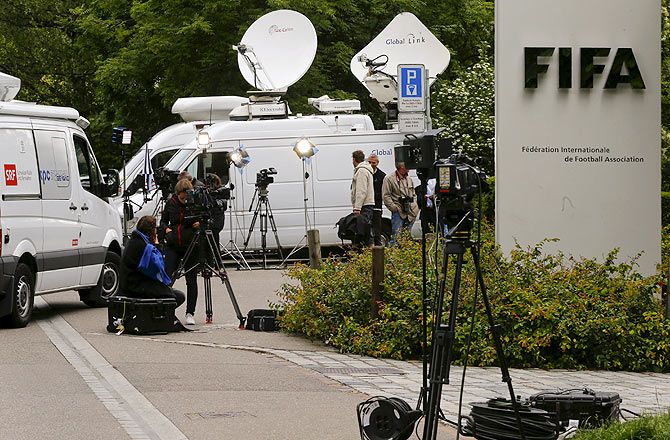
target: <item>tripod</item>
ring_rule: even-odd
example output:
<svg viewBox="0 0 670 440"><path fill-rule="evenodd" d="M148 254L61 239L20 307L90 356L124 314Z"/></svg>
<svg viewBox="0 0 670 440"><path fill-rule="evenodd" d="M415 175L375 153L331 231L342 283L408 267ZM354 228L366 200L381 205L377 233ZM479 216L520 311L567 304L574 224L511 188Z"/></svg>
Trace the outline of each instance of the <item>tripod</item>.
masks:
<svg viewBox="0 0 670 440"><path fill-rule="evenodd" d="M250 270L252 270L241 251L237 245L234 239L233 230L233 210L232 201L236 199L231 195L229 207L229 226L230 238L228 242L222 249L222 255L228 256L234 260L237 265L238 269L243 268ZM231 190L234 189L231 182Z"/></svg>
<svg viewBox="0 0 670 440"><path fill-rule="evenodd" d="M244 250L246 251L257 220L260 216L261 247L263 258L263 269L267 269L267 244L268 220L277 245L280 260L283 256L278 236L277 229L274 219L268 196L269 192L266 186L258 186L257 184L249 210L250 213L256 200L256 206L247 236L244 243Z"/></svg>
<svg viewBox="0 0 670 440"><path fill-rule="evenodd" d="M438 419L441 415L440 404L443 384L449 384L449 377L456 326L457 309L462 273L463 261L465 253L469 248L476 272L477 284L481 290L486 313L502 375L502 381L507 384L521 438L525 440L519 410L500 337L500 326L495 323L481 269L479 243L470 240L470 231L458 231L463 224L472 225L473 211L468 211L454 228L450 230L444 246L440 286L435 305L434 326L432 341L432 358L430 364L429 385L427 390L422 390L421 398L427 395L427 401L424 401L424 412L425 418L423 440L434 440L437 435ZM450 304L448 324L442 324L442 313L444 308L447 271L450 257L454 257L456 261Z"/></svg>
<svg viewBox="0 0 670 440"><path fill-rule="evenodd" d="M215 239L211 229L200 230L192 240L175 273L174 280L175 280L194 270L201 271L204 281L204 289L206 312L206 323L212 323L213 312L212 308L211 283L211 277L216 276L223 282L227 290L237 317L240 323L239 328L243 330L245 322L245 318L242 314L234 294ZM186 266L194 252L198 252L198 261L191 267L187 269Z"/></svg>

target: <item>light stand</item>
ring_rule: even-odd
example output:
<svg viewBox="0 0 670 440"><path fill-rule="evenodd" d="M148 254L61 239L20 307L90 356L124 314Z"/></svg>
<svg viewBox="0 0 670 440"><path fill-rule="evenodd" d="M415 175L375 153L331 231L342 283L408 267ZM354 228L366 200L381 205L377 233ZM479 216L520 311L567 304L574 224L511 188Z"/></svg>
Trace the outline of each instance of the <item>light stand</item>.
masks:
<svg viewBox="0 0 670 440"><path fill-rule="evenodd" d="M125 245L128 240L128 236L127 223L129 219L128 210L133 211L129 202L129 196L126 191L127 182L126 181L126 170L125 149L125 145L129 145L131 143L132 135L132 131L125 128L127 127L114 127L112 130L112 136L111 140L112 144L121 146L121 157L123 165L123 185L122 189L123 201L123 244Z"/></svg>
<svg viewBox="0 0 670 440"><path fill-rule="evenodd" d="M251 270L251 268L240 249L237 245L234 239L233 229L233 202L236 198L232 194L233 189L236 187L231 183L230 187L231 191L231 195L229 206L229 226L230 238L227 244L221 248L222 256L229 256L237 265L238 269L243 268L247 270Z"/></svg>
<svg viewBox="0 0 670 440"><path fill-rule="evenodd" d="M306 247L309 247L308 230L308 212L307 181L309 174L306 169L306 160L316 154L318 150L314 144L307 138L304 137L297 141L293 148L293 150L302 162L303 194L304 224L305 230L305 234L281 263L279 267L284 267L291 256L292 256L300 250Z"/></svg>
<svg viewBox="0 0 670 440"><path fill-rule="evenodd" d="M307 194L307 179L309 178L309 174L306 171L306 157L301 157L302 164L303 176L303 194L304 222L305 234L301 239L289 253L286 257L282 262L280 266L284 266L291 256L292 256L300 250L304 248L308 245L307 241L308 233L308 207L307 203L308 199Z"/></svg>

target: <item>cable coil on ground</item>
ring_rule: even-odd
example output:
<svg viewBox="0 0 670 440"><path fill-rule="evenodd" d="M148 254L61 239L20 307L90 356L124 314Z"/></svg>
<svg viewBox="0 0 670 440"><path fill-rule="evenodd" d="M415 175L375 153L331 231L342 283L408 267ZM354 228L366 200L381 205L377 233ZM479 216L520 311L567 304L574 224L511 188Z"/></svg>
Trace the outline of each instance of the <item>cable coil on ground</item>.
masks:
<svg viewBox="0 0 670 440"><path fill-rule="evenodd" d="M471 403L472 409L469 416L461 417L467 421L462 425L461 433L466 436L471 436L478 440L521 440L522 438L519 432L512 402L506 399L492 399L486 402ZM554 421L554 415L546 411L520 404L519 408L525 440L555 440L558 436L557 427Z"/></svg>
<svg viewBox="0 0 670 440"><path fill-rule="evenodd" d="M418 410L414 410L402 399L391 397L390 398L378 396L379 397L373 397L357 405L360 435L362 440L407 440L412 434L415 423L421 417L422 412Z"/></svg>

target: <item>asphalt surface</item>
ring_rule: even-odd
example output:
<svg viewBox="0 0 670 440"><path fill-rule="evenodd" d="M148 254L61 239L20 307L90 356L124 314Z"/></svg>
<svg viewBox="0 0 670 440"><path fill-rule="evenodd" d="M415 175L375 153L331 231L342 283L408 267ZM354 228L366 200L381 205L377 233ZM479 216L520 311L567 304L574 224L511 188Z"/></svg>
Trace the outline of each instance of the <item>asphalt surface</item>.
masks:
<svg viewBox="0 0 670 440"><path fill-rule="evenodd" d="M197 307L195 331L153 336L115 335L106 332L107 309L91 309L80 302L75 291L39 296L33 320L26 329L0 329L0 439L128 439L133 440L234 439L359 439L356 405L372 396L399 397L414 407L422 386L422 364L343 354L322 344L278 332L257 332L238 329L239 323L225 287L217 278L213 280L214 323L206 325L202 296ZM670 408L670 374L556 370L511 370L515 393L525 398L538 392L582 388L619 393L622 407L637 413L661 413ZM232 286L242 312L277 302L277 289L287 280L279 270L245 271L228 270ZM462 414L469 413L469 402L482 402L497 396L509 396L498 368L470 368L466 372ZM451 367L451 383L443 388L441 408L448 420L457 420L461 367ZM442 440L455 439L455 430L442 424L437 437ZM176 314L183 319L184 305ZM181 279L176 287L185 288Z"/></svg>
<svg viewBox="0 0 670 440"><path fill-rule="evenodd" d="M91 309L80 302L76 292L65 292L37 297L33 320L25 329L0 329L3 342L0 346L0 439L190 439L360 439L355 406L370 397L318 371L299 365L290 359L271 352L298 353L336 352L320 344L277 332L257 332L238 329L239 323L224 285L216 277L213 281L214 324L205 325L201 278L195 331L150 337L106 333L107 309ZM231 284L243 314L254 308L267 308L268 302L277 300L276 291L287 280L279 270L255 271L228 270ZM183 305L176 314L183 322ZM452 438L448 428L444 432L443 438ZM176 286L185 288L180 279Z"/></svg>

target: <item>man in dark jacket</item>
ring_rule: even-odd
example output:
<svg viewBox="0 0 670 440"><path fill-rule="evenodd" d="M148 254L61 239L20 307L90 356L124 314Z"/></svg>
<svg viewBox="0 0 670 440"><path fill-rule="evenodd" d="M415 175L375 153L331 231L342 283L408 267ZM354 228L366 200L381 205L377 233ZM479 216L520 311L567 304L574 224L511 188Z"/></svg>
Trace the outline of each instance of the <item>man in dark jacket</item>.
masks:
<svg viewBox="0 0 670 440"><path fill-rule="evenodd" d="M124 249L121 263L120 274L120 292L125 296L133 298L175 298L178 307L185 301L185 295L180 291L172 288L157 280L146 275L139 270L139 264L147 245L145 237L152 243L156 243L156 219L151 216L143 216L137 223L136 230L132 232L131 236Z"/></svg>
<svg viewBox="0 0 670 440"><path fill-rule="evenodd" d="M382 170L378 168L379 161L378 156L374 153L369 155L367 160L373 170L373 182L374 192L375 208L382 209L382 189L383 181L386 175Z"/></svg>
<svg viewBox="0 0 670 440"><path fill-rule="evenodd" d="M194 189L189 179L180 179L175 186L175 193L166 203L161 216L161 227L165 232L166 246L165 250L166 258L166 271L174 280L176 271L185 255L190 243L195 236L200 225L197 220L189 219L186 207L188 191ZM199 250L195 249L189 256L188 261L184 262L185 276L187 288L186 324L195 325L194 315L198 296L197 277L199 269Z"/></svg>

